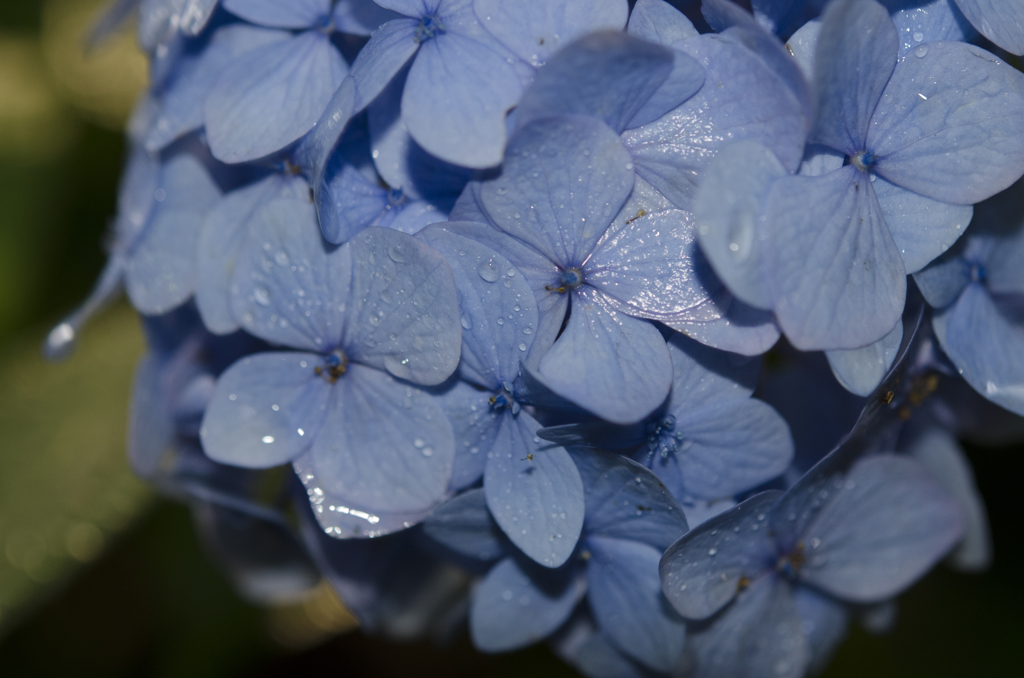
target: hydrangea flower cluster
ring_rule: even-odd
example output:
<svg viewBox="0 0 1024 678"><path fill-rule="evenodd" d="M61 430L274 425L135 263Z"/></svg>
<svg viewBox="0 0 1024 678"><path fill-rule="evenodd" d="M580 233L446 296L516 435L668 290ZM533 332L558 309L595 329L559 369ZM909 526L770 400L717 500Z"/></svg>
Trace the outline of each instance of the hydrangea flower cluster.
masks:
<svg viewBox="0 0 1024 678"><path fill-rule="evenodd" d="M106 269L86 304L52 331L43 350L55 358L67 353L84 321L122 288L144 319L151 349L138 368L131 417L130 460L139 474L189 502L240 590L253 600L287 600L326 577L368 630L405 638L468 629L477 649L498 653L545 641L586 676L806 676L823 669L853 621L883 627L899 594L941 560L961 569L982 569L991 559L985 511L956 438L1019 434L1024 390L1024 77L1007 62L1024 51L1024 11L1019 0L752 0L752 12L724 0L220 0L128 0L117 4L104 28L137 9L139 42L151 57L152 83L128 126L130 147Z"/></svg>

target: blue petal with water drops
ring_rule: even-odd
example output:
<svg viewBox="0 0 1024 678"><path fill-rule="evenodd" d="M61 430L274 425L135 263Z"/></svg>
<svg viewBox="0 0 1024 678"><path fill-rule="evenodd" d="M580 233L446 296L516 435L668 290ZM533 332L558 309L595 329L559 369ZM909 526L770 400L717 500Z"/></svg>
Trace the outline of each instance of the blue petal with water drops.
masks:
<svg viewBox="0 0 1024 678"><path fill-rule="evenodd" d="M820 498L827 503L803 531L803 538L796 548L802 560L797 574L800 579L844 600L862 603L878 602L899 593L922 575L954 546L963 534L963 519L957 503L933 480L922 466L911 458L882 455L857 461L841 485L837 482L830 496Z"/></svg>
<svg viewBox="0 0 1024 678"><path fill-rule="evenodd" d="M323 192L328 164L349 125L355 112L355 91L352 77L346 77L335 91L323 112L310 131L300 140L293 152L293 162L308 179L318 213L325 212Z"/></svg>
<svg viewBox="0 0 1024 678"><path fill-rule="evenodd" d="M546 638L567 620L585 592L585 580L575 568L569 567L547 572L540 565L513 557L506 557L490 570L476 590L471 604L469 617L470 634L475 647L484 652L502 652L521 648Z"/></svg>
<svg viewBox="0 0 1024 678"><path fill-rule="evenodd" d="M991 401L1015 413L1024 415L1024 369L1019 358L1024 350L1024 328L1008 320L1000 310L986 288L978 283L971 283L953 304L933 316L933 325L939 343L957 368L961 376L979 393Z"/></svg>
<svg viewBox="0 0 1024 678"><path fill-rule="evenodd" d="M471 558L483 561L497 560L508 552L508 545L500 529L489 512L482 488L475 488L462 493L447 501L432 512L429 518L424 521L423 531L426 535L456 552Z"/></svg>
<svg viewBox="0 0 1024 678"><path fill-rule="evenodd" d="M369 36L389 21L398 18L396 14L380 6L372 0L339 0L334 6L332 13L332 21L335 28L338 32L361 36Z"/></svg>
<svg viewBox="0 0 1024 678"><path fill-rule="evenodd" d="M187 301L194 291L196 266L195 251L206 212L220 196L220 190L201 161L189 153L180 153L166 162L161 171L160 187L155 191L156 201L145 229L139 236L126 258L125 282L128 295L136 309L145 314L162 314Z"/></svg>
<svg viewBox="0 0 1024 678"><path fill-rule="evenodd" d="M335 156L337 160L333 161L328 169L322 195L323 202L319 213L321 229L325 240L334 244L340 244L348 241L365 228L375 224L389 206L389 192L354 166L347 163L343 157Z"/></svg>
<svg viewBox="0 0 1024 678"><path fill-rule="evenodd" d="M574 450L570 451L584 484L586 511L585 521L588 538L595 536L639 542L663 551L689 529L683 510L671 494L648 469L620 455L594 450Z"/></svg>
<svg viewBox="0 0 1024 678"><path fill-rule="evenodd" d="M231 292L237 258L247 239L250 222L261 207L274 199L288 197L303 199L308 190L304 180L275 173L257 182L227 193L209 210L203 223L197 246L195 301L205 326L214 334L228 334L240 328L232 311Z"/></svg>
<svg viewBox="0 0 1024 678"><path fill-rule="evenodd" d="M633 163L616 134L602 123L592 118L574 116L540 120L520 129L510 143L502 173L497 179L484 183L480 189L483 206L495 225L506 233L528 244L557 264L565 268L581 266L628 197L633 186Z"/></svg>
<svg viewBox="0 0 1024 678"><path fill-rule="evenodd" d="M636 163L636 172L672 201L678 208L690 210L700 178L717 152L732 141L750 139L759 142L773 152L788 169L796 169L802 156L806 125L806 116L798 99L762 59L742 45L721 36L703 35L681 43L680 48L704 67L706 80L702 89L681 105L655 122L624 132L622 139Z"/></svg>
<svg viewBox="0 0 1024 678"><path fill-rule="evenodd" d="M880 339L891 330L901 316L906 296L906 275L902 260L890 234L868 176L851 165L818 177L791 176L778 180L771 190L766 208L767 229L766 256L769 283L776 300L775 312L781 326L794 346L803 349L848 349L861 347Z"/></svg>
<svg viewBox="0 0 1024 678"><path fill-rule="evenodd" d="M494 394L490 391L480 390L461 380L439 396L439 401L452 425L456 447L451 484L452 489L460 490L474 484L482 477L487 460L488 452L492 450L501 428L503 412L493 409L489 400Z"/></svg>
<svg viewBox="0 0 1024 678"><path fill-rule="evenodd" d="M795 605L792 587L787 581L771 574L753 581L739 593L735 601L708 625L690 634L688 642L693 653L695 664L694 678L716 678L720 676L747 676L751 678L800 678L805 675L810 658L810 651L801 629L801 619Z"/></svg>
<svg viewBox="0 0 1024 678"><path fill-rule="evenodd" d="M1024 173L1024 75L980 48L962 43L934 43L919 46L900 62L883 94L867 137L867 146L878 158L876 169L878 174L898 185L937 200L962 204L974 203L989 197L1009 186Z"/></svg>
<svg viewBox="0 0 1024 678"><path fill-rule="evenodd" d="M385 370L396 377L427 385L434 385L445 381L457 368L461 350L461 326L457 295L452 270L442 254L409 235L388 228L371 228L365 230L349 243L353 267L351 294L345 310L345 329L342 341L346 351L353 360Z"/></svg>
<svg viewBox="0 0 1024 678"><path fill-rule="evenodd" d="M592 536L587 539L586 547L590 555L587 566L588 603L599 626L618 650L654 670L666 672L673 670L682 655L686 632L683 619L665 603L657 567L662 551L647 544L624 539Z"/></svg>
<svg viewBox="0 0 1024 678"><path fill-rule="evenodd" d="M960 11L953 0L883 0L882 4L889 10L900 39L899 57L902 57L922 43L948 41L967 42L977 37L977 33Z"/></svg>
<svg viewBox="0 0 1024 678"><path fill-rule="evenodd" d="M533 344L538 324L537 304L533 292L523 275L502 255L481 243L446 229L445 225L437 225L423 231L418 237L445 255L452 267L458 291L462 330L462 355L459 370L462 378L490 390L499 389L515 381L519 374L521 360L527 356Z"/></svg>
<svg viewBox="0 0 1024 678"><path fill-rule="evenodd" d="M454 442L451 426L436 399L422 390L400 382L382 371L351 362L346 371L333 385L329 414L311 449L319 480L325 491L372 512L411 512L429 509L443 499L451 476Z"/></svg>
<svg viewBox="0 0 1024 678"><path fill-rule="evenodd" d="M694 203L694 216L698 224L697 235L702 251L719 277L737 298L757 308L771 309L774 301L766 286L762 242L765 237L761 218L770 188L776 180L788 174L775 155L763 146L753 141L739 141L724 148L708 167Z"/></svg>
<svg viewBox="0 0 1024 678"><path fill-rule="evenodd" d="M828 362L837 380L848 390L857 395L866 397L874 391L888 372L898 352L903 336L903 322L896 323L893 329L880 340L862 348L856 349L826 351Z"/></svg>
<svg viewBox="0 0 1024 678"><path fill-rule="evenodd" d="M1012 0L956 0L957 5L969 21L985 36L1001 47L1014 54L1024 54L1024 9Z"/></svg>
<svg viewBox="0 0 1024 678"><path fill-rule="evenodd" d="M315 368L323 363L323 358L316 353L261 353L239 360L221 375L203 419L200 436L204 450L209 457L221 463L250 468L264 468L287 463L308 449L321 430L331 396L331 385L313 373Z"/></svg>
<svg viewBox="0 0 1024 678"><path fill-rule="evenodd" d="M546 0L525 0L514 3L501 2L501 0L474 0L473 5L476 16L485 29L520 59L539 69L559 50L583 35L604 30L621 31L626 24L629 8L626 0L568 0L558 3L551 3Z"/></svg>
<svg viewBox="0 0 1024 678"><path fill-rule="evenodd" d="M645 320L637 319L606 307L599 297L600 293L588 288L581 288L573 293L570 314L565 330L549 351L541 358L536 375L546 386L561 396L612 423L627 424L641 420L661 404L668 394L671 383L671 363L663 338L655 326Z"/></svg>
<svg viewBox="0 0 1024 678"><path fill-rule="evenodd" d="M501 427L492 448L487 452L487 462L484 473L484 487L491 514L511 541L528 556L544 566L554 568L564 564L575 549L584 522L584 501L582 481L573 461L565 450L540 440L536 435L540 425L526 411L522 410L515 416L508 410L501 418Z"/></svg>
<svg viewBox="0 0 1024 678"><path fill-rule="evenodd" d="M159 111L146 133L145 146L151 152L158 152L172 142L204 124L204 106L207 96L222 74L239 56L257 49L285 40L290 36L287 32L240 24L231 24L217 31L199 52L185 52L167 82L161 83L158 93L160 101Z"/></svg>
<svg viewBox="0 0 1024 678"><path fill-rule="evenodd" d="M419 49L420 43L416 40L417 20L399 18L386 23L374 31L369 41L359 53L352 65L351 74L355 90L355 110L362 110L374 101Z"/></svg>
<svg viewBox="0 0 1024 678"><path fill-rule="evenodd" d="M225 162L234 163L259 159L283 148L312 130L349 70L328 36L317 31L307 31L289 39L269 46L252 56L244 55L225 71L206 99L204 116L209 146L214 156Z"/></svg>
<svg viewBox="0 0 1024 678"><path fill-rule="evenodd" d="M603 31L579 39L554 56L538 73L536 79L524 94L516 112L516 125L522 128L534 120L555 115L584 115L596 117L617 132L627 128L635 117L666 82L673 71L674 52L622 33ZM679 104L699 89L704 79L703 70L692 58L679 53L679 76L664 97L675 101L661 102L658 113L646 112L644 122L649 122Z"/></svg>
<svg viewBox="0 0 1024 678"><path fill-rule="evenodd" d="M313 206L306 200L283 198L267 203L258 209L249 223L249 234L235 261L235 271L231 289L232 312L237 322L247 331L272 343L319 352L325 352L338 348L345 316L345 301L350 295L353 264L351 250L344 247L328 252L317 225Z"/></svg>
<svg viewBox="0 0 1024 678"><path fill-rule="evenodd" d="M696 231L691 213L673 209L627 220L608 229L582 268L582 273L587 284L601 291L615 308L635 317L671 322L707 301L715 289L708 289L707 261L697 252Z"/></svg>
<svg viewBox="0 0 1024 678"><path fill-rule="evenodd" d="M285 4L274 0L222 0L222 6L228 11L251 23L277 28L300 29L312 27L329 17L331 13L331 0L291 0Z"/></svg>
<svg viewBox="0 0 1024 678"><path fill-rule="evenodd" d="M881 177L872 177L873 187L890 233L901 253L907 273L915 273L948 249L965 231L973 216L973 207L969 205L957 205L928 198L914 192L901 188Z"/></svg>
<svg viewBox="0 0 1024 678"><path fill-rule="evenodd" d="M708 346L746 356L755 356L767 352L779 339L781 332L772 312L752 307L736 299L726 289L721 289L704 305L715 308L713 319L699 318L665 321L668 326Z"/></svg>
<svg viewBox="0 0 1024 678"><path fill-rule="evenodd" d="M682 41L698 35L698 31L694 28L692 22L680 11L664 0L637 0L630 15L627 29L627 33L652 43L674 48Z"/></svg>
<svg viewBox="0 0 1024 678"><path fill-rule="evenodd" d="M762 578L775 567L776 554L766 519L770 509L780 494L777 490L758 494L735 507L699 525L669 547L661 559L660 570L665 595L679 613L688 619L706 619L723 608L748 586Z"/></svg>
<svg viewBox="0 0 1024 678"><path fill-rule="evenodd" d="M816 125L812 131L810 140L853 155L862 152L876 108L896 65L899 43L895 27L886 9L872 0L838 0L829 5L824 13L814 61L814 82L817 93Z"/></svg>

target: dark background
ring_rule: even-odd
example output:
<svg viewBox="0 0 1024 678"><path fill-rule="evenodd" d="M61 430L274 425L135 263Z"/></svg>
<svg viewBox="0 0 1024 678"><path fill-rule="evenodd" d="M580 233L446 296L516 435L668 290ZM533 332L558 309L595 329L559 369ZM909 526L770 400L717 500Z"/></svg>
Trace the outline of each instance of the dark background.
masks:
<svg viewBox="0 0 1024 678"><path fill-rule="evenodd" d="M486 656L475 653L464 636L447 648L424 643L397 645L349 631L344 614L333 608L327 621L295 606L265 610L243 603L204 555L185 508L155 497L130 476L124 460L122 436L132 365L142 349L137 323L124 304L109 310L89 329L76 357L60 368L42 364L36 349L48 328L84 296L104 262L101 244L112 213L123 150L120 131L127 104L108 106L60 63L77 54L77 41L55 32L65 17L96 5L95 0L1 0L0 5L0 387L0 611L0 676L282 676L291 675L456 676L574 675L543 646L510 655ZM979 486L988 504L996 552L995 565L984 575L964 575L939 567L901 598L898 624L891 635L875 638L856 628L825 675L831 678L850 676L1024 676L1022 603L1024 594L1019 488L1024 469L1021 449L969 449ZM125 38L119 49L94 56L110 70L97 83L120 82L129 95L140 71Z"/></svg>

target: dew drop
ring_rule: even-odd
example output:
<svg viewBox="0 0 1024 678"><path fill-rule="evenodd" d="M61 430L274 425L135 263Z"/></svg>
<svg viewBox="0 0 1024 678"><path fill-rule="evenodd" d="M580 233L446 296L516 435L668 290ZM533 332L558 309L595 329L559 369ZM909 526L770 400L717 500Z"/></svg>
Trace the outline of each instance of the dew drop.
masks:
<svg viewBox="0 0 1024 678"><path fill-rule="evenodd" d="M924 37L923 33L919 32L914 32L916 33L913 33L912 37L915 42L919 43L923 41Z"/></svg>
<svg viewBox="0 0 1024 678"><path fill-rule="evenodd" d="M527 346L525 342L521 342L518 346L519 350L524 352L527 350Z"/></svg>
<svg viewBox="0 0 1024 678"><path fill-rule="evenodd" d="M267 435L262 437L262 442L266 444L274 443L275 439L273 436Z"/></svg>
<svg viewBox="0 0 1024 678"><path fill-rule="evenodd" d="M488 282L496 282L500 276L500 269L492 260L488 260L480 264L478 271L481 278Z"/></svg>
<svg viewBox="0 0 1024 678"><path fill-rule="evenodd" d="M287 254L283 251L278 251L275 255L275 262L280 266L287 266L290 262Z"/></svg>
<svg viewBox="0 0 1024 678"><path fill-rule="evenodd" d="M925 57L928 53L929 49L927 45L920 45L913 50L914 55L919 58Z"/></svg>
<svg viewBox="0 0 1024 678"><path fill-rule="evenodd" d="M466 316L462 316L461 320L461 324L464 329L468 330L472 329L472 324L470 319Z"/></svg>
<svg viewBox="0 0 1024 678"><path fill-rule="evenodd" d="M256 303L265 307L270 305L270 296L269 291L265 288L260 286L255 288L253 292L253 297Z"/></svg>
<svg viewBox="0 0 1024 678"><path fill-rule="evenodd" d="M708 551L708 555L711 556L715 556L718 552L716 548L710 548Z"/></svg>

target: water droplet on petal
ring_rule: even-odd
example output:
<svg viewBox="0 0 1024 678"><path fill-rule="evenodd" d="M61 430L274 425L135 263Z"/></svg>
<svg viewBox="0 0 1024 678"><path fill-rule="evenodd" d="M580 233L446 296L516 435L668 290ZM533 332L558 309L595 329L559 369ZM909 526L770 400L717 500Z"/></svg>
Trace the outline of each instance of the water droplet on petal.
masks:
<svg viewBox="0 0 1024 678"><path fill-rule="evenodd" d="M270 293L266 288L259 286L254 289L253 296L254 301L258 304L265 307L270 305Z"/></svg>
<svg viewBox="0 0 1024 678"><path fill-rule="evenodd" d="M500 276L500 269L492 260L488 260L480 264L478 271L481 278L488 282L495 282Z"/></svg>
<svg viewBox="0 0 1024 678"><path fill-rule="evenodd" d="M929 49L927 45L920 45L913 50L914 55L919 58L925 57L928 53Z"/></svg>

